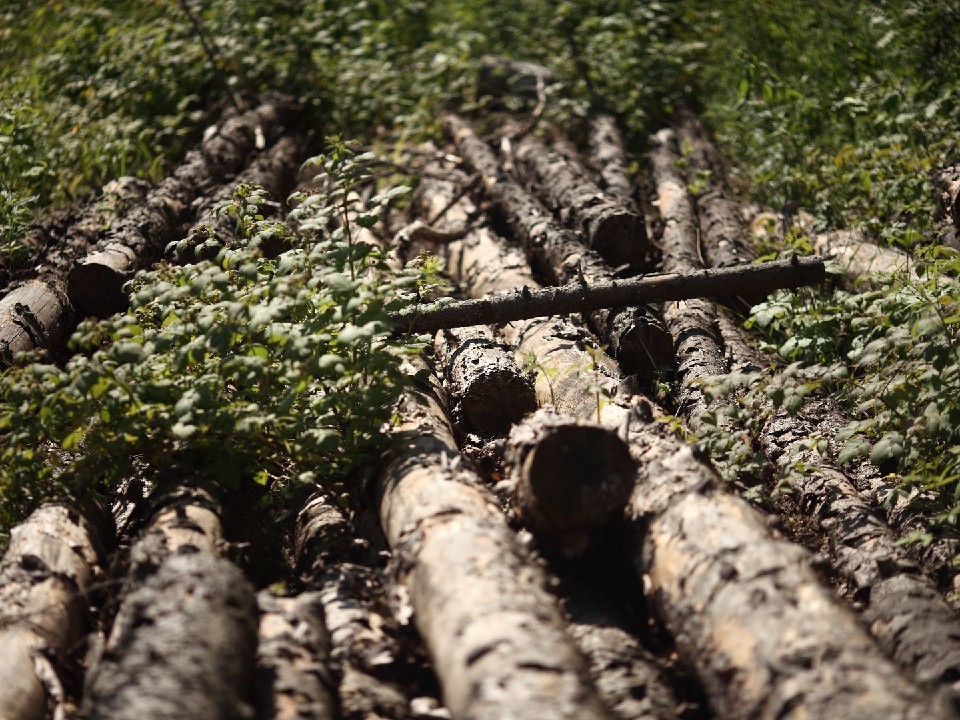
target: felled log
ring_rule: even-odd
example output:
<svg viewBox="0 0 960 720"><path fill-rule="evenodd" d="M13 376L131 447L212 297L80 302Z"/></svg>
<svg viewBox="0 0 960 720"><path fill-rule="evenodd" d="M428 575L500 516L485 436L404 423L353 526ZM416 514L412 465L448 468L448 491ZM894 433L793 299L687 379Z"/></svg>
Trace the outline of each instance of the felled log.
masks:
<svg viewBox="0 0 960 720"><path fill-rule="evenodd" d="M517 166L535 187L547 206L566 224L583 233L589 245L613 266L626 265L636 268L642 267L648 247L643 219L635 210L613 195L606 195L587 175L582 169L528 134L516 142L513 151Z"/></svg>
<svg viewBox="0 0 960 720"><path fill-rule="evenodd" d="M117 618L87 677L83 712L94 718L188 717L229 719L252 715L257 623L255 592L240 570L222 558L221 506L215 487L180 487L157 499L158 508L142 536L133 545Z"/></svg>
<svg viewBox="0 0 960 720"><path fill-rule="evenodd" d="M917 658L924 658L927 671L922 680L940 682L959 670L960 644L948 641L938 646L896 641L893 620L904 612L916 612L911 619L918 626L923 626L928 617L960 642L960 625L955 618L945 626L942 621L949 606L920 592L916 606L895 608L893 603L872 606L871 594L885 579L895 575L903 577L916 570L896 545L890 529L880 522L860 499L850 481L823 461L818 452L809 448L809 440L822 426L816 422L805 422L800 415L779 412L761 427L758 442L769 459L782 471L805 466L806 471L793 479L793 487L800 497L800 511L813 518L829 541L829 556L834 569L846 580L848 592L885 620L870 624L875 636L900 664L911 671ZM725 344L717 308L703 301L698 308L668 307L665 313L670 329L677 335L677 364L682 386L679 409L696 431L700 416L716 404L705 397L701 384L706 378L727 373L730 364L764 366L764 359L752 351L745 340L735 338L739 331L729 320L725 325L730 342ZM679 273L699 266L690 199L671 176L670 154L662 133L655 153L654 172L665 226L662 251L665 266ZM923 586L921 578L903 579L906 583ZM739 428L727 427L727 432L739 432Z"/></svg>
<svg viewBox="0 0 960 720"><path fill-rule="evenodd" d="M551 409L543 409L516 425L510 433L504 458L504 466L510 486L509 495L525 526L533 533L542 552L547 556L570 560L581 557L611 523L621 515L634 485L636 467L624 442L615 432L596 424L558 415Z"/></svg>
<svg viewBox="0 0 960 720"><path fill-rule="evenodd" d="M390 314L389 319L400 331L411 333L431 333L447 328L510 322L544 316L569 314L625 305L720 296L739 286L752 286L765 292L820 283L824 277L823 261L815 256L774 261L741 267L711 270L707 269L681 274L668 273L592 284L578 283L536 290L521 290L496 296L413 306L407 310Z"/></svg>
<svg viewBox="0 0 960 720"><path fill-rule="evenodd" d="M896 718L952 717L952 713L924 690L907 680L863 631L855 618L818 581L802 548L772 537L765 519L747 503L717 490L718 479L688 448L667 436L646 432L631 442L640 466L640 480L630 508L644 541L635 566L649 585L649 600L676 641L679 654L694 668L717 716L736 718L854 718L878 716Z"/></svg>
<svg viewBox="0 0 960 720"><path fill-rule="evenodd" d="M591 283L609 281L615 278L614 270L595 252L585 247L576 234L557 225L550 214L519 185L502 176L484 174L497 166L496 157L487 145L475 135L467 124L455 116L448 115L443 119L447 133L455 139L458 151L464 158L484 179L484 185L496 211L516 238L523 244L528 256L539 264L555 284L569 283L575 280ZM645 378L650 378L670 361L672 345L660 319L650 307L641 306L613 309L600 309L589 313L588 318L595 332L608 341L611 353L625 367ZM444 197L453 194L448 189L440 194Z"/></svg>
<svg viewBox="0 0 960 720"><path fill-rule="evenodd" d="M110 230L97 247L70 270L67 284L69 297L79 316L105 317L124 308L127 300L121 288L135 270L157 259L187 218L193 201L239 171L251 153L279 134L292 106L288 100L270 99L253 110L228 120L208 133L199 147L189 152L181 165L149 193L145 203L132 210L123 220Z"/></svg>
<svg viewBox="0 0 960 720"><path fill-rule="evenodd" d="M932 179L936 189L938 209L938 219L946 219L950 221L956 231L960 231L960 205L957 201L960 196L960 166L949 166L937 170L932 173Z"/></svg>
<svg viewBox="0 0 960 720"><path fill-rule="evenodd" d="M633 201L633 192L632 183L627 173L627 169L630 164L625 150L622 137L614 117L600 112L591 118L589 128L590 164L599 172L601 189L607 194L617 198L629 206Z"/></svg>
<svg viewBox="0 0 960 720"><path fill-rule="evenodd" d="M460 425L467 431L474 431L485 437L500 437L506 434L514 424L536 409L536 400L532 384L518 366L511 351L495 340L492 332L486 325L475 328L442 330L437 334L434 345L439 367L443 368L447 389L453 401L452 414L455 424Z"/></svg>
<svg viewBox="0 0 960 720"><path fill-rule="evenodd" d="M556 82L555 74L551 69L535 63L515 60L501 56L485 55L480 60L477 91L479 96L490 95L496 98L511 96L535 102L541 101L548 86Z"/></svg>
<svg viewBox="0 0 960 720"><path fill-rule="evenodd" d="M53 287L40 280L31 280L14 288L0 300L0 368L13 366L17 354L39 349L56 348L64 343L72 328L70 308L67 299Z"/></svg>
<svg viewBox="0 0 960 720"><path fill-rule="evenodd" d="M196 222L183 240L175 245L174 256L182 262L191 262L199 258L210 259L216 256L216 245L221 246L236 238L237 216L216 212L217 206L232 199L237 186L243 184L261 187L276 201L283 203L293 183L293 179L305 153L306 140L302 135L287 136L279 140L232 180L198 206ZM260 251L267 257L274 257L284 250L283 244L275 238L267 238Z"/></svg>
<svg viewBox="0 0 960 720"><path fill-rule="evenodd" d="M261 591L257 596L260 615L257 654L257 718L264 720L296 720L309 717L318 720L334 720L338 717L336 687L330 670L329 655L329 638L323 619L323 612L318 593L307 593L292 597L277 597L268 591Z"/></svg>
<svg viewBox="0 0 960 720"><path fill-rule="evenodd" d="M475 475L461 464L448 422L433 392L408 393L399 409L401 423L394 437L391 456L379 479L380 519L409 593L418 628L425 639L443 690L444 701L454 718L598 718L607 716L589 679L584 663L568 634L556 600L544 589L545 577L527 555Z"/></svg>
<svg viewBox="0 0 960 720"><path fill-rule="evenodd" d="M101 567L104 557L102 520L60 504L46 504L35 511L22 523L14 528L0 570L0 678L0 717L12 720L41 720L55 715L52 705L57 701L58 677L64 658L81 640L88 627L89 590L102 575Z"/></svg>
<svg viewBox="0 0 960 720"><path fill-rule="evenodd" d="M257 637L255 592L239 569L228 561L200 552L169 556L156 572L146 577L125 597L101 656L88 676L85 715L92 718L188 718L226 720L253 716L252 698Z"/></svg>
<svg viewBox="0 0 960 720"><path fill-rule="evenodd" d="M367 549L354 541L355 534L343 511L329 495L320 492L308 501L298 515L295 542L297 566L308 584L319 596L329 637L331 666L336 670L334 679L338 692L341 716L348 720L367 720L372 717L400 720L410 717L411 693L408 685L400 680L405 675L402 659L406 656L398 640L397 621L388 607L386 599L391 589L383 573L366 564Z"/></svg>

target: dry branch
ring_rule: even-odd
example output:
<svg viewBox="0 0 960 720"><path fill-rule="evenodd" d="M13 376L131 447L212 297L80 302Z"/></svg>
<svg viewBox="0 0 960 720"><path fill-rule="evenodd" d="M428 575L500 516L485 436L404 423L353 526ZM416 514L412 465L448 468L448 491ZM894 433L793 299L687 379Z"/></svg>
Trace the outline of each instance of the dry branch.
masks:
<svg viewBox="0 0 960 720"><path fill-rule="evenodd" d="M438 362L446 379L445 384L453 402L452 415L455 423L468 431L474 431L485 437L500 437L506 434L514 424L536 409L536 399L532 384L517 365L512 352L494 339L492 331L484 325L476 328L442 330L436 335L435 349Z"/></svg>
<svg viewBox="0 0 960 720"><path fill-rule="evenodd" d="M607 716L587 675L587 669L568 634L557 603L544 588L545 578L508 528L493 499L481 489L479 478L462 466L446 416L431 391L406 396L400 407L401 425L395 437L391 457L380 478L380 519L407 586L417 623L432 656L447 706L455 718L601 718Z"/></svg>
<svg viewBox="0 0 960 720"><path fill-rule="evenodd" d="M104 317L125 308L127 299L121 288L136 269L156 260L187 218L194 200L239 171L251 153L279 134L293 106L285 99L270 99L255 109L226 121L207 134L200 146L188 153L183 163L148 194L145 203L128 213L86 257L71 269L68 278L68 295L79 316Z"/></svg>
<svg viewBox="0 0 960 720"><path fill-rule="evenodd" d="M486 55L481 58L478 79L478 95L491 95L495 97L513 96L539 103L544 95L546 87L556 82L555 74L547 67L529 62L520 61L498 56Z"/></svg>
<svg viewBox="0 0 960 720"><path fill-rule="evenodd" d="M582 556L612 522L621 516L634 484L636 467L623 440L614 432L595 424L573 418L560 416L545 408L514 427L510 434L503 463L511 485L510 494L524 524L533 533L544 555L570 560Z"/></svg>
<svg viewBox="0 0 960 720"><path fill-rule="evenodd" d="M643 218L635 210L614 195L605 195L581 168L532 137L526 135L515 144L514 153L518 166L535 186L548 207L568 225L584 233L588 245L614 266L626 264L636 267L642 266L647 250L647 241Z"/></svg>
<svg viewBox="0 0 960 720"><path fill-rule="evenodd" d="M455 116L449 115L443 119L447 132L456 139L457 148L466 161L480 173L495 210L516 238L522 243L529 258L537 262L556 285L582 279L589 283L609 281L616 277L615 272L598 254L585 246L574 232L558 226L549 213L518 184L501 176L483 174L483 170L496 167L496 158L491 149L476 136L467 124ZM623 366L647 379L669 363L672 354L672 343L655 311L646 306L596 310L588 314L591 328L609 342L610 352ZM440 188L440 183L433 183L439 195L452 195L452 190Z"/></svg>
<svg viewBox="0 0 960 720"><path fill-rule="evenodd" d="M103 557L101 520L93 521L94 513L89 513L89 517L63 505L47 504L38 509L12 531L9 544L0 568L0 718L13 720L41 720L51 715L50 699L56 700L55 686L59 686L57 667L81 639L87 628L88 591L100 574Z"/></svg>
<svg viewBox="0 0 960 720"><path fill-rule="evenodd" d="M808 257L762 263L741 267L712 270L708 269L682 274L669 273L592 284L575 283L561 287L536 290L523 289L502 295L416 307L404 312L391 314L390 321L404 333L432 333L441 329L486 324L497 324L538 317L585 312L598 309L646 303L706 297L721 297L744 286L766 292L821 283L824 278L824 266L820 258Z"/></svg>

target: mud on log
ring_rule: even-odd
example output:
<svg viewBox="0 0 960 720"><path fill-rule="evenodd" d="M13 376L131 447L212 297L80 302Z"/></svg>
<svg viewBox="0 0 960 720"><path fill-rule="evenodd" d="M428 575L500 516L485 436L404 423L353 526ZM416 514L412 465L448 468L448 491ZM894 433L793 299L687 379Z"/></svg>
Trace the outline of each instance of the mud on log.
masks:
<svg viewBox="0 0 960 720"><path fill-rule="evenodd" d="M434 660L446 704L455 718L607 718L582 660L567 632L557 601L544 589L545 577L524 551L474 474L462 467L444 412L429 390L417 395L408 394L400 406L401 425L395 437L391 458L380 478L381 524L397 559L414 608L416 621Z"/></svg>
<svg viewBox="0 0 960 720"><path fill-rule="evenodd" d="M586 247L574 232L558 226L551 215L518 184L502 177L483 174L483 169L495 168L497 164L493 151L474 134L470 126L452 114L444 117L445 130L455 139L458 151L481 176L496 213L501 217L516 239L522 243L529 258L537 262L555 284L562 284L577 280L593 283L613 280L616 276L612 268L594 251ZM672 355L672 345L660 319L650 307L641 306L613 309L600 309L589 313L588 318L596 333L608 340L611 353L623 366L645 378L651 378L659 369L668 364ZM440 196L453 196L450 188L439 188Z"/></svg>
<svg viewBox="0 0 960 720"><path fill-rule="evenodd" d="M443 368L447 388L454 403L451 411L454 423L468 431L474 431L485 437L500 437L506 435L512 426L526 415L536 410L536 399L532 384L517 365L512 352L495 340L493 333L488 327L480 326L476 328L442 330L437 334L434 347L439 366Z"/></svg>
<svg viewBox="0 0 960 720"><path fill-rule="evenodd" d="M241 169L249 154L279 134L292 109L291 103L284 99L270 99L252 111L226 121L204 140L198 148L189 152L181 165L148 194L146 202L133 210L111 230L98 246L69 272L67 286L70 299L79 316L105 317L124 308L127 300L121 288L136 269L157 259L185 221L194 200Z"/></svg>
<svg viewBox="0 0 960 720"><path fill-rule="evenodd" d="M503 462L510 485L509 494L524 524L535 536L539 547L546 556L569 560L581 557L611 523L620 517L634 486L636 467L624 442L617 434L601 426L574 418L561 416L552 410L543 409L515 426L509 436Z"/></svg>
<svg viewBox="0 0 960 720"><path fill-rule="evenodd" d="M64 505L48 504L38 509L12 531L9 545L0 567L0 717L6 720L38 720L53 716L50 700L60 700L58 672L68 655L80 641L87 629L88 590L100 576L103 557L101 519L93 520Z"/></svg>
<svg viewBox="0 0 960 720"><path fill-rule="evenodd" d="M514 154L518 166L530 180L549 208L568 225L584 233L589 246L614 266L626 264L638 268L642 266L647 250L647 238L643 219L635 210L613 195L605 195L583 170L533 137L525 136L515 143Z"/></svg>

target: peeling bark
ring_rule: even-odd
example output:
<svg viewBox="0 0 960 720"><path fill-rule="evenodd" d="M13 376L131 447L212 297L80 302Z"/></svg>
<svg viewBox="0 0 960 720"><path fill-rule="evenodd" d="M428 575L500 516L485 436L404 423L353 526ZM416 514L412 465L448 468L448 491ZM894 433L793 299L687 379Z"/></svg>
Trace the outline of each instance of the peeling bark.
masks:
<svg viewBox="0 0 960 720"><path fill-rule="evenodd" d="M0 567L0 679L0 717L12 720L40 720L51 716L51 700L57 700L53 685L59 686L58 672L68 654L79 643L87 629L89 600L87 594L102 574L101 567L103 559L101 520L93 520L64 505L48 504L38 509L11 531L10 542Z"/></svg>
<svg viewBox="0 0 960 720"><path fill-rule="evenodd" d="M337 708L336 685L331 674L329 656L329 638L323 619L323 610L317 593L302 594L295 597L277 597L263 590L257 597L260 614L257 656L257 720L297 720L301 718L312 718L316 720L335 720L338 716Z"/></svg>
<svg viewBox="0 0 960 720"><path fill-rule="evenodd" d="M291 113L290 101L279 99L267 101L255 109L226 121L210 133L197 149L190 151L182 164L147 195L146 202L129 212L88 255L70 270L67 280L68 295L79 316L105 317L124 308L127 300L121 288L136 269L156 260L187 218L193 201L239 171L251 153L281 132L284 123Z"/></svg>
<svg viewBox="0 0 960 720"><path fill-rule="evenodd" d="M455 423L464 427L465 431L474 431L485 437L501 437L507 434L512 426L526 415L536 410L536 398L532 384L517 365L512 352L496 341L490 328L481 326L475 329L443 330L436 336L435 349L439 365L443 368L447 388L454 403L451 411Z"/></svg>
<svg viewBox="0 0 960 720"><path fill-rule="evenodd" d="M515 144L514 153L518 166L531 181L549 208L568 225L583 233L589 246L614 266L626 264L638 268L642 266L647 250L647 240L643 218L633 209L613 195L605 195L583 170L533 137L525 136Z"/></svg>
<svg viewBox="0 0 960 720"><path fill-rule="evenodd" d="M573 418L560 416L551 410L541 410L513 428L509 437L503 463L511 485L509 493L525 525L535 536L539 547L546 556L572 560L581 557L611 523L621 516L634 484L636 467L624 442L617 434L601 426Z"/></svg>
<svg viewBox="0 0 960 720"><path fill-rule="evenodd" d="M537 262L555 284L563 284L581 280L588 283L611 281L616 277L614 270L595 252L586 247L573 232L558 226L548 212L516 183L498 176L482 175L486 189L497 213L524 247L529 257ZM609 342L611 354L627 369L649 380L668 363L673 351L670 340L657 313L650 306L595 310L587 315L592 328ZM456 138L458 151L477 172L496 167L496 157L487 145L477 138L468 125L454 116L445 116L445 125L448 133ZM444 195L452 195L448 188Z"/></svg>
<svg viewBox="0 0 960 720"><path fill-rule="evenodd" d="M98 663L88 676L84 715L97 720L102 718L234 720L253 716L252 695L257 637L255 593L240 571L228 561L200 552L170 556L160 567L126 596Z"/></svg>
<svg viewBox="0 0 960 720"><path fill-rule="evenodd" d="M545 577L526 554L474 474L462 467L444 412L429 392L407 396L400 406L401 422L389 461L380 478L381 522L396 557L415 612L416 622L430 651L443 691L445 703L455 718L598 718L607 716L589 680L584 663L567 633L557 602L544 588Z"/></svg>

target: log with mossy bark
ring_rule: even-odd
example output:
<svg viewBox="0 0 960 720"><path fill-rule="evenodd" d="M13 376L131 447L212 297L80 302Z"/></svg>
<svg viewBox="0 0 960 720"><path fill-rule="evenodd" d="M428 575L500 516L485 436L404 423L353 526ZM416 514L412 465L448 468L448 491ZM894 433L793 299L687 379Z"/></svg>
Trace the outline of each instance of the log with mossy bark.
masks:
<svg viewBox="0 0 960 720"><path fill-rule="evenodd" d="M960 639L960 625L942 598L930 597L929 584L912 575L917 569L897 546L891 531L863 504L851 482L810 447L809 439L817 433L818 423L805 422L801 414L774 412L772 406L767 409L774 417L761 424L757 443L780 472L799 466L807 470L791 482L800 502L794 509L812 517L829 541L829 556L833 568L842 578L847 594L866 606L866 614L875 619L870 625L872 633L897 662L910 671L918 671L917 660L922 667L921 680L940 683L959 670L960 646L949 637ZM730 371L730 365L758 368L771 362L751 349L732 321L720 322L723 312L707 302L697 308L668 306L666 315L672 331L681 339L677 345L677 366L681 382L680 409L696 432L705 414L724 402L705 396L703 382ZM662 142L655 148L654 175L660 198L659 206L665 229L661 242L665 266L679 273L697 267L695 223L691 219L693 202L685 192L678 192L668 145ZM890 601L873 604L872 593L895 575L903 583L917 587L917 602L913 608ZM945 633L945 643L932 645L922 632L904 633L897 619L910 614L912 626ZM727 422L720 429L731 434L743 431Z"/></svg>
<svg viewBox="0 0 960 720"><path fill-rule="evenodd" d="M64 712L56 703L63 700L60 676L89 628L88 610L91 603L88 594L101 579L106 529L105 514L92 507L83 512L63 504L47 504L34 511L25 521L13 529L0 570L0 717L12 720L41 720Z"/></svg>
<svg viewBox="0 0 960 720"><path fill-rule="evenodd" d="M79 316L105 317L126 307L128 299L121 288L137 269L157 260L187 219L194 201L241 170L251 153L280 135L293 109L292 101L284 98L269 98L256 108L226 121L209 131L199 147L189 152L181 165L150 191L144 203L134 209L109 231L97 246L71 269L68 276L68 295Z"/></svg>
<svg viewBox="0 0 960 720"><path fill-rule="evenodd" d="M611 524L620 517L633 488L636 469L628 449L616 432L585 420L559 415L551 409L542 409L515 426L510 433L503 461L512 503L524 525L532 532L542 553L548 557L569 561L581 557L602 538Z"/></svg>
<svg viewBox="0 0 960 720"><path fill-rule="evenodd" d="M558 604L545 588L545 578L536 563L524 550L476 475L462 464L434 384L404 396L399 408L400 425L394 435L390 457L378 481L381 523L410 596L418 627L425 640L442 687L445 704L455 718L599 718L608 717L589 679L585 665L566 629Z"/></svg>
<svg viewBox="0 0 960 720"><path fill-rule="evenodd" d="M605 194L581 167L549 148L542 142L528 135L516 141L513 148L513 156L518 167L547 205L563 222L583 234L588 245L613 266L628 265L636 269L643 266L648 248L644 221L637 211L615 196Z"/></svg>
<svg viewBox="0 0 960 720"><path fill-rule="evenodd" d="M483 183L497 213L515 237L523 244L528 256L539 264L555 284L568 283L575 279L593 283L613 280L616 276L614 270L595 252L585 246L574 232L560 227L540 204L520 186L508 178L483 174L483 170L497 166L496 158L491 149L477 137L468 124L452 114L444 117L445 130L455 139L458 151L483 179ZM589 313L588 318L595 332L608 341L611 353L627 369L649 379L667 364L672 354L672 344L655 310L648 305L611 309L603 308ZM453 195L452 189L433 182L437 197L435 205Z"/></svg>
<svg viewBox="0 0 960 720"><path fill-rule="evenodd" d="M223 549L219 492L214 486L183 487L157 498L158 507L144 533L132 546L117 617L86 678L83 712L92 718L192 717L232 719L253 714L257 617L255 591L238 568L220 556Z"/></svg>
<svg viewBox="0 0 960 720"><path fill-rule="evenodd" d="M451 411L455 424L465 432L475 432L485 437L500 437L505 435L515 423L536 409L536 401L532 383L517 364L512 352L496 339L488 326L479 326L474 328L442 330L437 334L434 345L438 366L442 368L446 387L453 402Z"/></svg>

